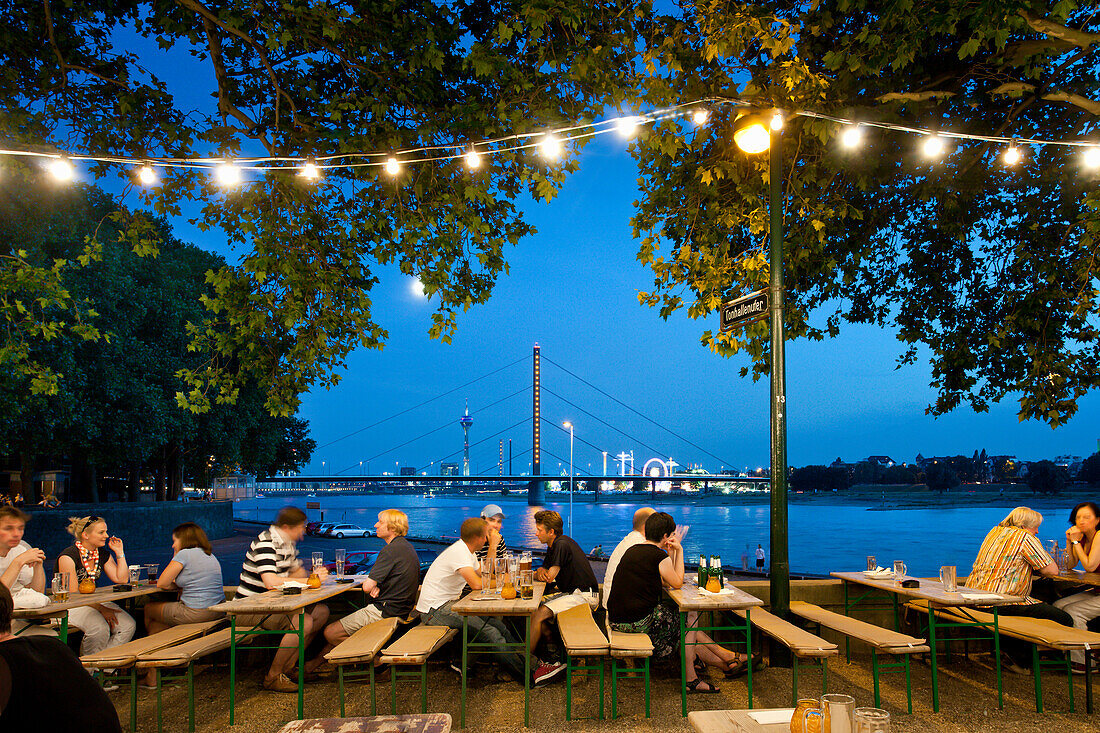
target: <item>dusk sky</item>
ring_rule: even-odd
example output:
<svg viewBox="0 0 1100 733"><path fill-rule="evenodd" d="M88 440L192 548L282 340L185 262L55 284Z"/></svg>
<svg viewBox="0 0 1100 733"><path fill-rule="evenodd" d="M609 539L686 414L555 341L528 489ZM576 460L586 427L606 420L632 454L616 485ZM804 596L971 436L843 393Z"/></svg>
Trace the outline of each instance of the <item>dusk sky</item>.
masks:
<svg viewBox="0 0 1100 733"><path fill-rule="evenodd" d="M611 134L590 143L581 155L581 167L553 203L520 202L539 234L506 251L512 271L500 279L491 301L460 316L458 332L450 346L427 338L432 307L414 288L416 282L393 269L384 271L374 294L375 319L391 332L384 350L353 353L339 386L305 395L300 415L309 420L318 448L307 471L358 474L360 460L375 473L409 465L426 470L432 461L461 461L462 434L458 422L467 399L473 419L472 445L531 416L531 390L486 407L531 385L531 348L538 341L544 357L543 415L557 424L569 419L576 428L575 461L580 474L601 468L602 454L581 439L613 454L633 450L637 468L653 456L708 468L768 466L769 456L768 384L737 376L747 358L722 359L699 345L701 331L718 326L716 314L704 323L678 313L665 323L655 309L639 306L636 293L651 286L651 273L636 260L637 247L629 225L636 193L636 167L622 140ZM970 454L977 449L1031 460L1065 454L1085 456L1097 450L1100 399L1094 393L1081 401L1078 416L1057 431L1037 422L1018 423L1016 402L1009 399L981 416L965 408L935 420L923 412L934 396L927 362L894 370L902 346L890 330L846 325L840 338L817 343L791 342L787 347L790 465L801 465L885 454L900 462L913 462L915 455ZM145 40L120 32L115 41L178 66L180 77L168 81L180 105L209 106L213 77L207 84L184 70L195 65L182 48L164 55ZM526 471L532 434L529 421L471 449L473 472L495 473L499 440L512 438L516 473ZM544 471L551 472L570 455L568 432L544 426ZM520 363L474 385L347 438L340 438L522 358ZM183 218L173 222L181 239L225 253L216 232L201 233ZM550 364L552 360L693 443L697 448L644 420ZM623 432L609 428L549 392L556 393ZM424 439L397 446L439 428Z"/></svg>

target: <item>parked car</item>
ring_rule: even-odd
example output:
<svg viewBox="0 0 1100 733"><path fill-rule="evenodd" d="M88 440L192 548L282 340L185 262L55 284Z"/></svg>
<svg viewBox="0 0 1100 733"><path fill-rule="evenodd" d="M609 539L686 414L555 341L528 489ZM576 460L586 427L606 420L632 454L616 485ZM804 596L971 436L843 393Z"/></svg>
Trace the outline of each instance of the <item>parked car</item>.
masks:
<svg viewBox="0 0 1100 733"><path fill-rule="evenodd" d="M368 550L366 551L359 551L347 552L345 558L345 575L351 575L360 572L357 568L364 563L369 563L368 567L373 565L377 557L378 550ZM333 560L325 565L330 574L336 573L336 564Z"/></svg>
<svg viewBox="0 0 1100 733"><path fill-rule="evenodd" d="M311 536L318 534L318 530L322 523L320 522L308 522L306 526L306 534Z"/></svg>
<svg viewBox="0 0 1100 733"><path fill-rule="evenodd" d="M369 537L373 535L373 530L363 528L357 525L348 523L338 523L331 526L322 534L327 537L343 538L346 537Z"/></svg>
<svg viewBox="0 0 1100 733"><path fill-rule="evenodd" d="M321 523L316 523L312 533L309 529L310 525L307 523L307 533L317 536L323 536L325 532L335 524L334 522L325 522Z"/></svg>
<svg viewBox="0 0 1100 733"><path fill-rule="evenodd" d="M418 548L416 551L419 559L419 571L420 579L422 582L432 562L436 559L438 553L432 550Z"/></svg>

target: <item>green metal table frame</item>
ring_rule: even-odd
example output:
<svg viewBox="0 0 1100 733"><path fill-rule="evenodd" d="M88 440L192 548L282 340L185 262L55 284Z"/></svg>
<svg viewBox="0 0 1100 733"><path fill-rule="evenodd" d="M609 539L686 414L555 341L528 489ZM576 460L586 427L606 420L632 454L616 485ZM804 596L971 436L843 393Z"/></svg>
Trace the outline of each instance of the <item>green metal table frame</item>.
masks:
<svg viewBox="0 0 1100 733"><path fill-rule="evenodd" d="M60 623L58 633L59 640L63 643L67 643L68 633L68 610L61 612L64 615L45 617L48 618L60 618ZM17 636L32 628L42 626L42 624L29 623L12 635ZM16 619L19 620L27 620L25 619Z"/></svg>
<svg viewBox="0 0 1100 733"><path fill-rule="evenodd" d="M753 675L750 608L746 607L743 622L724 626L715 626L714 613L726 613L731 609L696 611L698 622L691 629L706 632L721 632L725 631L736 632L744 632L745 638L744 642L747 656L747 675L748 705L749 709L753 709ZM687 717L687 684L686 637L688 629L687 620L688 614L693 611L680 609L679 614L681 665L681 717ZM705 626L700 625L704 613L711 613L711 626ZM703 644L703 642L691 642L692 646ZM731 614L735 618L740 618L735 614Z"/></svg>
<svg viewBox="0 0 1100 733"><path fill-rule="evenodd" d="M368 670L359 672L345 671L346 664L341 664L337 665L339 699L340 703L339 709L341 717L345 717L345 680L358 679L369 675L371 704L370 713L371 716L377 715L374 659L371 659L368 664ZM396 715L396 706L394 710Z"/></svg>
<svg viewBox="0 0 1100 733"><path fill-rule="evenodd" d="M230 615L231 631L230 658L230 689L229 693L230 715L230 725L235 725L235 703L236 657L239 638L264 635L275 635L284 636L294 632L298 637L298 668L297 715L299 720L304 717L304 690L305 640L304 621L307 607L303 606L298 612L298 627L296 631L288 630L268 630L262 628L263 620L273 615L282 615L282 613L273 613L265 615L256 626L245 631L238 631L236 614ZM249 644L249 649L280 649L281 645L271 646L257 646Z"/></svg>
<svg viewBox="0 0 1100 733"><path fill-rule="evenodd" d="M529 648L531 631L531 616L523 613L524 623L524 639L520 642L506 642L502 644L477 641L484 626L470 639L468 633L469 614L462 614L462 632L461 692L460 711L460 728L465 728L466 696L467 692L468 658L473 655L487 655L499 651L501 647L514 650L521 654L525 661L524 668L524 726L529 728L530 716L530 681L531 676ZM494 617L492 613L484 617ZM495 617L503 617L498 613Z"/></svg>

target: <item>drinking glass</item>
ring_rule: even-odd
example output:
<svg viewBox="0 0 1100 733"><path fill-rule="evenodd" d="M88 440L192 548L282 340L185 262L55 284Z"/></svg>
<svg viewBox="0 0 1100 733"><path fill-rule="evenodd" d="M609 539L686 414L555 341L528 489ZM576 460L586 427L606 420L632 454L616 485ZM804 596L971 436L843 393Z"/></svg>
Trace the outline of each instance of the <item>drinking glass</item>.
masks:
<svg viewBox="0 0 1100 733"><path fill-rule="evenodd" d="M495 562L494 573L496 583L495 583L498 593L507 579L508 569L508 564L506 558L502 557L498 557Z"/></svg>
<svg viewBox="0 0 1100 733"><path fill-rule="evenodd" d="M873 555L868 555L866 560L867 566L867 571L870 572L874 571L878 567L877 564L876 557Z"/></svg>
<svg viewBox="0 0 1100 733"><path fill-rule="evenodd" d="M52 580L52 590L55 602L67 602L69 595L69 587L70 577L68 573L54 573Z"/></svg>
<svg viewBox="0 0 1100 733"><path fill-rule="evenodd" d="M323 552L312 552L312 568L316 570L324 565Z"/></svg>
<svg viewBox="0 0 1100 733"><path fill-rule="evenodd" d="M139 565L129 565L129 582L134 585L139 584L141 572L142 572L143 566Z"/></svg>
<svg viewBox="0 0 1100 733"><path fill-rule="evenodd" d="M337 579L343 579L345 575L346 569L345 565L346 561L346 549L335 549L336 575Z"/></svg>
<svg viewBox="0 0 1100 733"><path fill-rule="evenodd" d="M529 551L524 551L519 558L520 572L532 570L532 553Z"/></svg>
<svg viewBox="0 0 1100 733"><path fill-rule="evenodd" d="M482 585L485 591L492 592L495 586L494 581L494 565L487 556L481 560Z"/></svg>
<svg viewBox="0 0 1100 733"><path fill-rule="evenodd" d="M941 566L940 571L940 580L943 585L946 592L957 593L957 570L956 566Z"/></svg>
<svg viewBox="0 0 1100 733"><path fill-rule="evenodd" d="M826 694L821 696L821 706L825 713L828 729L823 733L852 733L855 698L844 694Z"/></svg>
<svg viewBox="0 0 1100 733"><path fill-rule="evenodd" d="M146 569L147 579L150 585L156 585L158 574L159 564L145 564Z"/></svg>
<svg viewBox="0 0 1100 733"><path fill-rule="evenodd" d="M895 579L900 581L902 578L906 576L907 570L906 564L902 561L896 559L893 564L894 573Z"/></svg>
<svg viewBox="0 0 1100 733"><path fill-rule="evenodd" d="M854 733L890 733L891 729L890 722L890 716L888 712L881 709L867 707L855 708L854 715L855 724Z"/></svg>
<svg viewBox="0 0 1100 733"><path fill-rule="evenodd" d="M520 572L520 588L521 598L525 600L531 600L533 597L533 571L529 570L524 570Z"/></svg>

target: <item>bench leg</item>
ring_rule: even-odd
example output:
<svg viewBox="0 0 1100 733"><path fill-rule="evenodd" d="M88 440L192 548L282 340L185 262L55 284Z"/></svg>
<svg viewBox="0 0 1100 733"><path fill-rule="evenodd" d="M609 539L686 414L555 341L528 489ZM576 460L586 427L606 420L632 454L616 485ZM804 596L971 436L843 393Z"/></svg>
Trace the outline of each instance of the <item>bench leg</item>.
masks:
<svg viewBox="0 0 1100 733"><path fill-rule="evenodd" d="M905 674L906 682L907 704L908 713L912 714L913 710L912 705L911 670L910 663L912 654L905 654Z"/></svg>
<svg viewBox="0 0 1100 733"><path fill-rule="evenodd" d="M230 669L229 701L230 711L229 723L233 726L235 719L235 701L236 653L236 615L230 615L231 627Z"/></svg>
<svg viewBox="0 0 1100 733"><path fill-rule="evenodd" d="M397 713L397 667L391 664L390 674L391 678L391 713L396 716Z"/></svg>
<svg viewBox="0 0 1100 733"><path fill-rule="evenodd" d="M791 698L793 706L797 707L798 691L798 676L799 666L798 657L792 654L792 693Z"/></svg>
<svg viewBox="0 0 1100 733"><path fill-rule="evenodd" d="M345 717L345 699L344 676L344 665L340 664L337 668L338 683L339 703L339 713L341 718Z"/></svg>
<svg viewBox="0 0 1100 733"><path fill-rule="evenodd" d="M572 655L566 654L567 675L566 682L566 721L571 721L572 699L572 688L573 666Z"/></svg>
<svg viewBox="0 0 1100 733"><path fill-rule="evenodd" d="M1071 713L1075 712L1074 689L1074 676L1072 672L1071 656L1069 651L1064 653L1065 659L1065 672L1067 677L1069 689L1068 691L1069 699L1069 708Z"/></svg>
<svg viewBox="0 0 1100 733"><path fill-rule="evenodd" d="M130 695L131 699L130 712L130 727L131 733L136 733L137 727L137 690L136 663L130 667Z"/></svg>
<svg viewBox="0 0 1100 733"><path fill-rule="evenodd" d="M156 703L157 725L158 733L163 732L162 721L162 689L161 668L156 668Z"/></svg>
<svg viewBox="0 0 1100 733"><path fill-rule="evenodd" d="M1038 646L1033 644L1032 647L1032 670L1034 683L1035 693L1036 713L1043 713L1041 670L1038 653Z"/></svg>
<svg viewBox="0 0 1100 733"><path fill-rule="evenodd" d="M375 666L372 659L369 671L370 683L371 709L371 715L373 716L377 714L376 688L375 671ZM392 667L391 669L391 675L393 672Z"/></svg>
<svg viewBox="0 0 1100 733"><path fill-rule="evenodd" d="M618 663L617 658L612 658L612 676L611 687L612 703L611 714L612 720L617 719L617 690L618 668Z"/></svg>
<svg viewBox="0 0 1100 733"><path fill-rule="evenodd" d="M821 659L822 683L822 695L826 694L827 690L827 658L823 657Z"/></svg>
<svg viewBox="0 0 1100 733"><path fill-rule="evenodd" d="M427 674L427 661L425 657L425 660L421 666L421 670L420 674L421 680L421 710L422 714L427 714L427 688L426 684Z"/></svg>
<svg viewBox="0 0 1100 733"><path fill-rule="evenodd" d="M605 719L604 710L604 671L605 667L603 658L600 658L600 671L599 694L599 718L601 721Z"/></svg>
<svg viewBox="0 0 1100 733"><path fill-rule="evenodd" d="M644 668L645 700L645 715L648 720L650 717L650 657L644 657Z"/></svg>
<svg viewBox="0 0 1100 733"><path fill-rule="evenodd" d="M747 669L747 681L748 703L749 710L754 707L753 696L753 651L751 639L751 619L750 617L751 609L745 608L745 634ZM647 696L648 694L648 682L647 684Z"/></svg>
<svg viewBox="0 0 1100 733"><path fill-rule="evenodd" d="M1092 658L1091 650L1085 649L1085 672L1084 676L1086 700L1086 713L1091 715L1093 711L1092 689L1091 678L1091 656Z"/></svg>
<svg viewBox="0 0 1100 733"><path fill-rule="evenodd" d="M928 616L928 630L930 653L933 712L939 712L938 670L937 661L936 631L935 616L935 610L930 604ZM1000 672L999 655L998 653L995 665L997 669L998 681L998 687L1000 687ZM995 645L997 638L995 634Z"/></svg>
<svg viewBox="0 0 1100 733"><path fill-rule="evenodd" d="M872 646L872 671L873 675L874 703L876 708L881 708L880 690L879 681L879 666L877 654L877 650Z"/></svg>
<svg viewBox="0 0 1100 733"><path fill-rule="evenodd" d="M996 671L996 675L998 691L998 699L999 709L1003 710L1004 706L1003 693L1003 685L1001 660L999 630L999 620L998 609L995 605L993 608L994 626L993 632L994 654L994 664ZM935 667L932 668L934 673Z"/></svg>
<svg viewBox="0 0 1100 733"><path fill-rule="evenodd" d="M188 698L189 708L188 707L189 721L189 733L194 733L195 729L195 715L194 692L194 664L189 662L187 670ZM159 679L159 671L158 676Z"/></svg>

